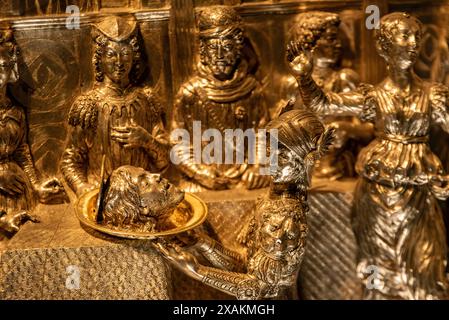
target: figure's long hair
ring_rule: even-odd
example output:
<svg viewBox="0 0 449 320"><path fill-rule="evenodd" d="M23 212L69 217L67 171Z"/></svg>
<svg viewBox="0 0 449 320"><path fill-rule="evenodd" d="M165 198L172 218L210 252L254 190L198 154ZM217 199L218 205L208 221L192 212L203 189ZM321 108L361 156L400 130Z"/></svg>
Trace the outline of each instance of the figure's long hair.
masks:
<svg viewBox="0 0 449 320"><path fill-rule="evenodd" d="M145 51L141 47L142 42L143 44L142 38L139 32L136 32L125 41L131 45L133 52L133 64L131 70L129 74L129 79L130 83L137 84L141 82L146 66L145 62L146 58ZM93 39L95 44L94 48L94 52L92 60L93 66L94 66L95 78L97 82L103 82L104 78L104 73L102 69L102 56L104 49L109 41L114 41L111 40L100 32L96 31L94 34Z"/></svg>
<svg viewBox="0 0 449 320"><path fill-rule="evenodd" d="M17 81L19 77L18 70L18 61L19 51L13 35L13 30L9 24L0 24L0 47L5 48L7 51L10 58L11 68L11 77L9 81L12 83Z"/></svg>
<svg viewBox="0 0 449 320"><path fill-rule="evenodd" d="M103 222L112 228L121 229L137 229L143 232L152 230L154 226L154 222L149 221L145 222L140 219L141 205L141 200L138 187L132 181L131 173L125 167L121 167L113 172L106 183L105 197L104 202Z"/></svg>

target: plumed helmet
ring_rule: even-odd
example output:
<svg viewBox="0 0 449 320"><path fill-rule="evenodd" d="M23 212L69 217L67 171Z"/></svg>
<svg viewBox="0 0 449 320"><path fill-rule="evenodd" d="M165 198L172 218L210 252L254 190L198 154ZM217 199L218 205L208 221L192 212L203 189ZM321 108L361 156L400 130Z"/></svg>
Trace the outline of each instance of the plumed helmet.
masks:
<svg viewBox="0 0 449 320"><path fill-rule="evenodd" d="M314 154L314 158L318 158L325 152L326 152L332 141L333 135L333 129L326 130L324 126L315 114L307 110L295 109L283 113L276 119L272 120L266 127L268 130L277 129L277 141L296 154L300 159L304 159L310 154Z"/></svg>

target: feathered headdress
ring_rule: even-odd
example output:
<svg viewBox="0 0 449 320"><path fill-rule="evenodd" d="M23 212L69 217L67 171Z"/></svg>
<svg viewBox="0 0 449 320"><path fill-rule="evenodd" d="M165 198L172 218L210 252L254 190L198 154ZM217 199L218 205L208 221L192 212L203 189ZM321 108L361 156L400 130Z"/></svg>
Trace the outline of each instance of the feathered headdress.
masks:
<svg viewBox="0 0 449 320"><path fill-rule="evenodd" d="M315 161L322 157L328 150L333 141L334 133L334 128L326 129L317 116L312 112L305 110L296 109L294 110L286 111L267 125L267 130L276 129L278 142L295 153L301 159Z"/></svg>

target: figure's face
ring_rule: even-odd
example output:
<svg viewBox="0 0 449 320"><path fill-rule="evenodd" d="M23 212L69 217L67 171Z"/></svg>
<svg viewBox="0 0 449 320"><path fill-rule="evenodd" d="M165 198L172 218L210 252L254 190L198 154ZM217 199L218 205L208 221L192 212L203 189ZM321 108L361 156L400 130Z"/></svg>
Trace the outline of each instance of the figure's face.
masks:
<svg viewBox="0 0 449 320"><path fill-rule="evenodd" d="M313 168L313 164L311 165L306 162L302 161L298 157L295 153L287 148L281 144L279 144L278 149L274 151L277 153L277 164L270 166L270 174L272 177L274 183L295 183L299 181L309 181Z"/></svg>
<svg viewBox="0 0 449 320"><path fill-rule="evenodd" d="M141 200L142 214L148 216L159 217L171 212L184 198L184 193L158 174L152 174L140 168L137 168L133 174L135 182L138 186Z"/></svg>
<svg viewBox="0 0 449 320"><path fill-rule="evenodd" d="M340 58L342 51L342 46L340 41L338 37L338 27L332 25L323 32L314 49L314 56L318 61L323 63L332 65L337 63Z"/></svg>
<svg viewBox="0 0 449 320"><path fill-rule="evenodd" d="M393 30L393 33L391 41L391 48L387 54L386 59L390 61L390 65L394 65L402 69L408 69L413 66L418 56L420 44L420 28L414 21L408 20L401 20Z"/></svg>
<svg viewBox="0 0 449 320"><path fill-rule="evenodd" d="M238 62L240 54L240 49L235 39L230 37L214 37L212 38L202 39L204 47L204 63L208 65L213 74L217 79L224 80L232 78Z"/></svg>
<svg viewBox="0 0 449 320"><path fill-rule="evenodd" d="M103 51L102 58L102 68L105 75L107 77L113 82L117 84L127 84L129 80L129 74L133 64L133 51L131 45L125 42L120 42L108 41L108 42Z"/></svg>
<svg viewBox="0 0 449 320"><path fill-rule="evenodd" d="M12 67L11 63L11 59L6 49L2 48L0 48L0 89L4 88L10 80L11 76Z"/></svg>
<svg viewBox="0 0 449 320"><path fill-rule="evenodd" d="M288 253L302 245L301 240L307 226L299 220L298 215L292 215L276 214L276 213L268 216L267 220L263 222L262 227L259 234L260 238L260 244L263 250L272 256L278 258L285 256Z"/></svg>

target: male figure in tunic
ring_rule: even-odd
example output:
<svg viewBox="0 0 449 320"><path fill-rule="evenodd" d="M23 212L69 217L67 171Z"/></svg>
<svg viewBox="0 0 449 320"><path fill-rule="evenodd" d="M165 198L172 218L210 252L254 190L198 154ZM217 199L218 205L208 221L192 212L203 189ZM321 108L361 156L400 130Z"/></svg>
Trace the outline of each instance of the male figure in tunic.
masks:
<svg viewBox="0 0 449 320"><path fill-rule="evenodd" d="M150 88L138 85L144 70L142 58L142 43L139 36L136 20L131 16L127 17L109 16L95 26L94 39L95 44L93 59L96 82L94 88L81 96L73 103L68 120L70 131L67 147L63 155L62 166L62 173L72 189L79 195L93 188L99 180L103 156L105 156L105 174L109 175L113 170L123 165L133 165L152 172L162 172L168 165L167 141L162 119L161 104Z"/></svg>
<svg viewBox="0 0 449 320"><path fill-rule="evenodd" d="M312 11L299 14L294 21L294 25L289 32L289 36L292 41L298 41L305 48L313 49L314 66L312 76L319 87L328 92L346 92L355 89L359 83L359 76L353 69L341 67L343 49L339 34L340 17L335 13L319 11ZM334 180L342 178L355 176L355 160L359 149L373 138L373 129L371 124L362 123L355 117L336 118L334 115L320 116L326 125L336 128L336 138L329 153L324 156L317 164L313 175L317 178ZM289 75L283 79L284 83L283 94L287 99L294 99L296 108L304 108L301 98L298 94L298 86L296 80L293 76ZM285 100L281 100L278 106L279 111L286 104Z"/></svg>
<svg viewBox="0 0 449 320"><path fill-rule="evenodd" d="M248 129L256 129L265 125L269 117L261 85L250 71L249 64L242 54L244 39L244 31L241 19L233 8L225 6L213 6L202 10L198 16L198 21L200 44L200 62L197 67L197 74L181 86L175 100L172 124L172 129L184 129L189 132L191 139L195 133L193 129L194 121L201 121L201 133L208 129L217 129L222 135L226 129L240 129L244 131ZM253 189L267 186L269 181L267 176L261 175L257 164L249 163L247 151L243 163L225 164L217 162L211 163L205 163L193 158L193 144L188 148L184 148L179 152L185 159L177 166L182 175L180 185L183 190L193 192L205 189L230 189L236 187L244 187L248 189Z"/></svg>

